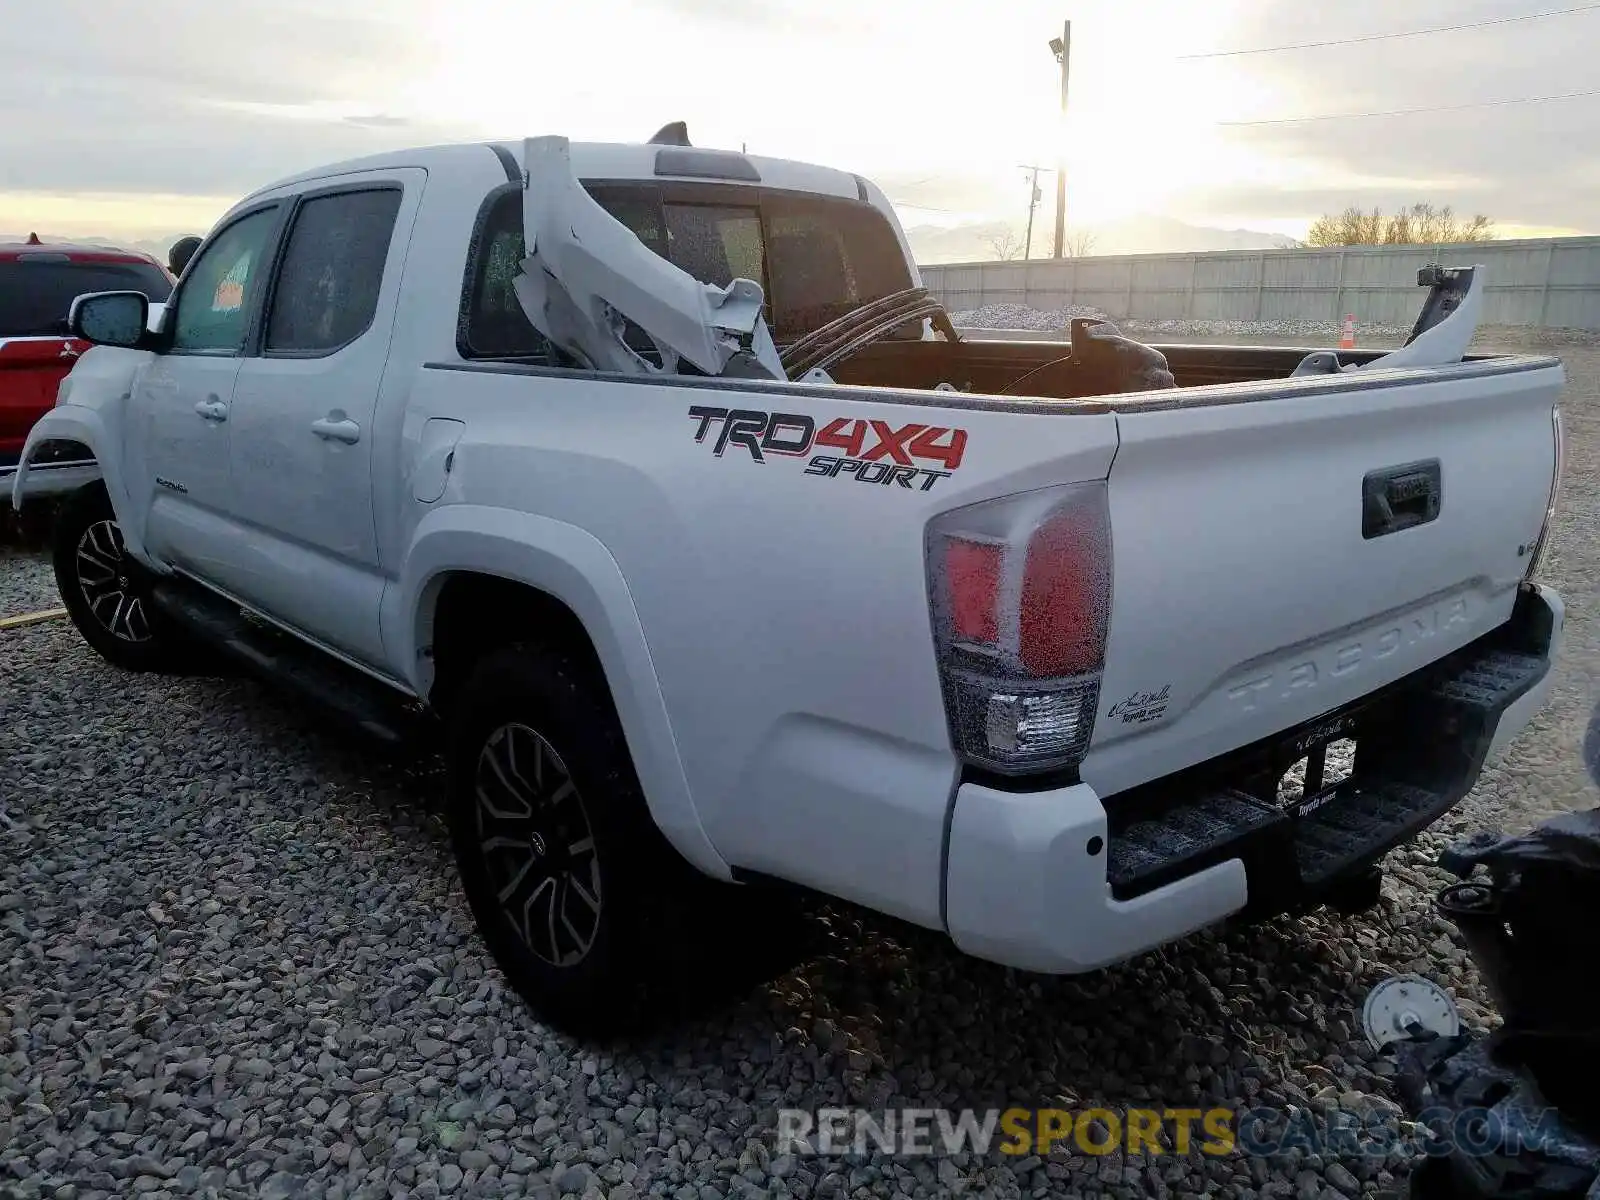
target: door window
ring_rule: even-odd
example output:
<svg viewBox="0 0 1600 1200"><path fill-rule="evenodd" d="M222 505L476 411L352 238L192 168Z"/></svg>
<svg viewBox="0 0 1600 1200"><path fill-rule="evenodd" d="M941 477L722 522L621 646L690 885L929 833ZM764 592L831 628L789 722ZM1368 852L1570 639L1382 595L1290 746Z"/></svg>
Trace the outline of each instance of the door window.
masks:
<svg viewBox="0 0 1600 1200"><path fill-rule="evenodd" d="M296 213L277 278L264 347L267 353L317 355L330 353L355 340L372 325L402 193L396 187L328 194L303 201Z"/></svg>
<svg viewBox="0 0 1600 1200"><path fill-rule="evenodd" d="M182 352L238 353L244 345L251 309L262 282L262 261L268 248L277 216L275 207L248 214L227 228L207 245L190 267L178 296L172 350Z"/></svg>

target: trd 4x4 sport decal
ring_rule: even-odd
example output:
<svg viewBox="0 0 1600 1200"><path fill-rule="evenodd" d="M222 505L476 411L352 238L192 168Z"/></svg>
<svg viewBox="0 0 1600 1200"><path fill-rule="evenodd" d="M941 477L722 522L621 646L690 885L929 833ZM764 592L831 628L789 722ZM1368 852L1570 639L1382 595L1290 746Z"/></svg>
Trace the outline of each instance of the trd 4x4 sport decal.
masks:
<svg viewBox="0 0 1600 1200"><path fill-rule="evenodd" d="M836 418L819 430L809 415L697 406L691 406L687 414L698 422L694 437L698 444L713 436L713 454L720 458L732 445L747 451L756 463L765 464L770 457L789 458L811 456L804 473L827 478L847 476L864 483L928 490L940 479L947 478L960 466L967 443L966 430L912 423L901 425L878 419ZM811 453L823 447L840 453Z"/></svg>

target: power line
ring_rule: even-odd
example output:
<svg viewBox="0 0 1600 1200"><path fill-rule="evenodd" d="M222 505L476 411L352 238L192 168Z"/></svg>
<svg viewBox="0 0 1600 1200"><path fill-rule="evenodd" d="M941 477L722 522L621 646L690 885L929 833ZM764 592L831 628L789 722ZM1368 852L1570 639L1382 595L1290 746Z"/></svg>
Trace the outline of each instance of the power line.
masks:
<svg viewBox="0 0 1600 1200"><path fill-rule="evenodd" d="M891 205L902 208L938 213L959 215L960 210L954 210L907 202L890 198Z"/></svg>
<svg viewBox="0 0 1600 1200"><path fill-rule="evenodd" d="M1377 34L1330 40L1182 55L1176 57L1178 61L1209 59L1242 56L1356 44L1469 30L1575 14L1600 9L1600 3L1590 3L1556 10L1483 20L1474 22L1393 33Z"/></svg>
<svg viewBox="0 0 1600 1200"><path fill-rule="evenodd" d="M1469 110L1570 100L1600 95L1600 88L1571 93L1505 99L1449 105L1354 113L1327 114L1284 118L1226 121L1216 122L1222 126L1262 126L1350 120Z"/></svg>

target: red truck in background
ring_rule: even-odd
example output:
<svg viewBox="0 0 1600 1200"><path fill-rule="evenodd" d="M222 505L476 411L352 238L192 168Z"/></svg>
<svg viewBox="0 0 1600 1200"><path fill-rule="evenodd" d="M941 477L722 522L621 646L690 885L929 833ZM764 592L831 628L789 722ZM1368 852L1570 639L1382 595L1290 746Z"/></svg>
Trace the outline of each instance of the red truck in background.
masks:
<svg viewBox="0 0 1600 1200"><path fill-rule="evenodd" d="M54 405L58 385L89 345L68 336L66 316L75 296L109 290L135 290L145 293L153 304L167 301L175 280L159 262L147 254L102 246L42 242L33 234L25 243L0 241L0 481L12 474L28 433L37 419Z"/></svg>

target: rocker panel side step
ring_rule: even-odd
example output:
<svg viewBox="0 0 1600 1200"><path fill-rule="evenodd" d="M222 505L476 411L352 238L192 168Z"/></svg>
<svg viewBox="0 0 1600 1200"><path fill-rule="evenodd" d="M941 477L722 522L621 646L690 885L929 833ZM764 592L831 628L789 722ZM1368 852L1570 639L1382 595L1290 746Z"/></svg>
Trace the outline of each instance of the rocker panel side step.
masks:
<svg viewBox="0 0 1600 1200"><path fill-rule="evenodd" d="M397 749L415 736L420 717L399 693L265 622L250 616L229 601L187 582L164 580L155 585L151 597L157 607L199 639L223 651L255 675L297 694L337 719L378 742Z"/></svg>

